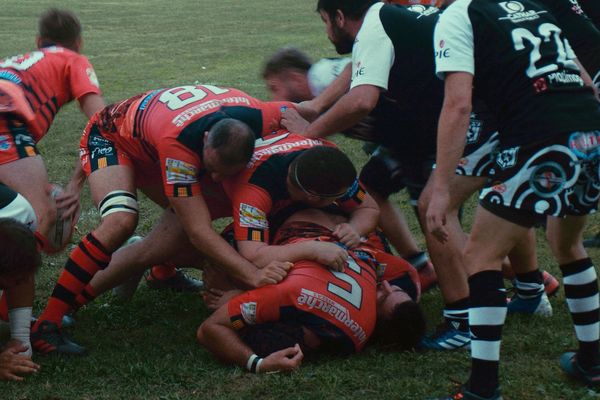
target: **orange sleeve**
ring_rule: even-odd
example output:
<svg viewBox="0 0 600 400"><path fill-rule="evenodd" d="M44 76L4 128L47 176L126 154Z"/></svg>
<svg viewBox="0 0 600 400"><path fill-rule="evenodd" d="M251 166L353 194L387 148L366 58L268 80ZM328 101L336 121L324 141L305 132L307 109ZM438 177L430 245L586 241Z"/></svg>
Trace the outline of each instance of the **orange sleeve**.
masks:
<svg viewBox="0 0 600 400"><path fill-rule="evenodd" d="M93 93L101 95L98 79L92 66L89 62L87 58L81 55L77 55L76 57L73 57L69 65L69 81L72 97L78 99L87 94Z"/></svg>
<svg viewBox="0 0 600 400"><path fill-rule="evenodd" d="M262 135L263 137L271 134L283 128L281 125L282 114L286 109L291 108L295 109L294 103L285 101L278 101L276 102L265 102L261 104L261 108L263 119L263 130Z"/></svg>
<svg viewBox="0 0 600 400"><path fill-rule="evenodd" d="M199 181L199 175L203 172L202 164L199 155L190 150L180 143L175 138L169 137L164 137L160 142L158 147L159 159L165 194L169 197L188 197L201 195L201 187Z"/></svg>
<svg viewBox="0 0 600 400"><path fill-rule="evenodd" d="M248 183L239 183L235 188L232 198L232 211L234 223L234 237L236 241L255 241L269 243L269 226L268 217L272 209L272 200L270 195L263 189L255 185Z"/></svg>
<svg viewBox="0 0 600 400"><path fill-rule="evenodd" d="M247 325L254 325L269 322L278 321L280 316L280 304L281 300L278 285L270 285L243 293L228 301L228 312L232 328L237 330L241 329Z"/></svg>

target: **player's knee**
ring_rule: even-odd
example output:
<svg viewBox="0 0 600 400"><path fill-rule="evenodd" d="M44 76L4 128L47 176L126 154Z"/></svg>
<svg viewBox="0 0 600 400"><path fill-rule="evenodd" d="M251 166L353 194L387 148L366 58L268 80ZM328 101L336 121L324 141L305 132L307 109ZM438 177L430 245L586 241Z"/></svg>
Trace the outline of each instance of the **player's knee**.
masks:
<svg viewBox="0 0 600 400"><path fill-rule="evenodd" d="M206 331L205 325L206 327L206 322L204 322L198 327L196 336L197 340L202 346L206 346L206 334L205 329Z"/></svg>
<svg viewBox="0 0 600 400"><path fill-rule="evenodd" d="M48 202L38 206L35 210L38 226L41 231L47 230L46 228L52 227L56 224L58 217L58 211L55 202Z"/></svg>
<svg viewBox="0 0 600 400"><path fill-rule="evenodd" d="M109 193L99 203L98 208L103 222L110 220L110 222L117 225L117 227L120 231L133 233L138 221L138 204L136 194L122 190L117 190Z"/></svg>

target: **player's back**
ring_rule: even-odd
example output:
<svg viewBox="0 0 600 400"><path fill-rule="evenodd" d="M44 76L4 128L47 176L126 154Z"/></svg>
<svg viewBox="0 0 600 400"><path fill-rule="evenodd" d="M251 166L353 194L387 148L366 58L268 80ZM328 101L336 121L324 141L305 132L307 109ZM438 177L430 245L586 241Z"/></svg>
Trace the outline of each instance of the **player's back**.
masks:
<svg viewBox="0 0 600 400"><path fill-rule="evenodd" d="M94 71L87 58L73 51L57 46L46 47L24 54L0 60L0 79L7 80L20 86L35 116L35 127L32 132L36 141L39 141L48 130L56 114L63 105L88 93L100 94L99 85Z"/></svg>

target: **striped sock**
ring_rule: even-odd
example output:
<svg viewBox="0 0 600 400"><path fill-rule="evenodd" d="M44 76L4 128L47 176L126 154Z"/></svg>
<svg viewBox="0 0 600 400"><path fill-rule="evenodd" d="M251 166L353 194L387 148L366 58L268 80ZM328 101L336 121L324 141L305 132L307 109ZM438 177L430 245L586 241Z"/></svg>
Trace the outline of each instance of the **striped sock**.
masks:
<svg viewBox="0 0 600 400"><path fill-rule="evenodd" d="M543 276L541 270L537 269L534 271L516 275L515 286L518 297L524 300L528 300L537 298L543 295L544 291Z"/></svg>
<svg viewBox="0 0 600 400"><path fill-rule="evenodd" d="M446 304L443 311L443 314L446 324L457 330L464 332L469 332L469 323L468 319L469 313L469 298L467 297L451 303Z"/></svg>
<svg viewBox="0 0 600 400"><path fill-rule="evenodd" d="M91 284L87 283L89 284L84 288L80 294L78 294L75 300L76 302L76 308L78 309L86 305L90 302L92 301L98 296L95 291Z"/></svg>
<svg viewBox="0 0 600 400"><path fill-rule="evenodd" d="M599 297L597 277L595 269L590 258L585 258L571 263L560 266L563 276L563 281L565 292L566 301L573 320L576 336L579 342L579 350L577 354L577 358L578 362L582 368L587 369L598 364L599 360L599 339L600 335L599 312Z"/></svg>
<svg viewBox="0 0 600 400"><path fill-rule="evenodd" d="M62 317L68 312L70 308L76 307L76 298L83 290L97 271L105 268L109 263L111 256L104 248L100 242L91 233L87 235L71 253L62 272L44 311L40 316L34 327L34 332L42 321L50 321L61 327Z"/></svg>
<svg viewBox="0 0 600 400"><path fill-rule="evenodd" d="M502 329L506 316L506 293L503 283L503 277L501 271L487 270L472 275L469 279L470 299L469 320L471 335L471 352L472 364L469 391L484 398L492 396L499 384L499 361Z"/></svg>

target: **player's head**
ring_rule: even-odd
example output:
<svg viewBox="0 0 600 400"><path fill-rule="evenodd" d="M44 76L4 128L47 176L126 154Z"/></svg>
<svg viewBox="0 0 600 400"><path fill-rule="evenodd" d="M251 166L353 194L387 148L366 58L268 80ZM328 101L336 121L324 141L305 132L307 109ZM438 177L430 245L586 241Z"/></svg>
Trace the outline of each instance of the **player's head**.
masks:
<svg viewBox="0 0 600 400"><path fill-rule="evenodd" d="M251 348L254 353L263 358L273 353L299 344L303 350L305 349L304 332L303 328L300 324L289 321L287 322L275 322L265 323L258 325L247 326L239 332L241 339Z"/></svg>
<svg viewBox="0 0 600 400"><path fill-rule="evenodd" d="M320 14L322 19L325 24L329 40L334 44L336 51L340 54L346 54L351 52L356 35L348 30L348 21L357 21L363 18L370 6L378 2L378 0L318 0L317 10Z"/></svg>
<svg viewBox="0 0 600 400"><path fill-rule="evenodd" d="M374 336L379 343L386 344L393 344L405 349L413 348L417 345L425 333L426 324L424 315L419 305L403 290L399 287L391 284L384 280L377 288L377 323Z"/></svg>
<svg viewBox="0 0 600 400"><path fill-rule="evenodd" d="M312 95L308 83L307 74L312 64L311 60L305 53L294 47L285 47L276 51L265 63L262 74L273 101L286 101L299 102L312 99Z"/></svg>
<svg viewBox="0 0 600 400"><path fill-rule="evenodd" d="M0 251L0 289L6 289L16 285L33 275L38 268L41 262L41 258L37 248L36 241L34 235L27 226L13 219L4 218L0 218L0 243L2 243L2 251Z"/></svg>
<svg viewBox="0 0 600 400"><path fill-rule="evenodd" d="M205 132L202 156L203 165L214 181L219 181L228 176L233 175L242 170L249 161L253 153L255 140L255 135L248 125L236 119L227 118L221 120L212 126L208 132Z"/></svg>
<svg viewBox="0 0 600 400"><path fill-rule="evenodd" d="M71 11L54 8L50 8L43 13L40 17L38 25L39 30L38 35L38 47L44 47L52 45L58 45L77 52L81 50L82 43L81 34L82 28L79 20Z"/></svg>
<svg viewBox="0 0 600 400"><path fill-rule="evenodd" d="M350 159L340 150L334 147L324 146L315 146L304 151L293 160L288 169L287 186L291 198L317 208L327 206L345 194L356 180L356 170Z"/></svg>

